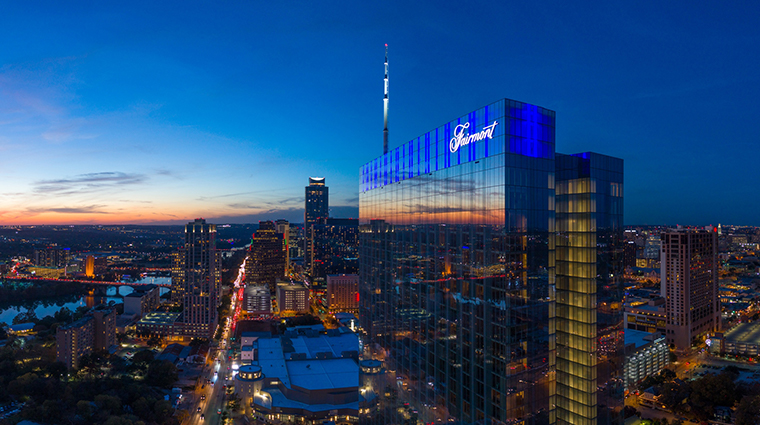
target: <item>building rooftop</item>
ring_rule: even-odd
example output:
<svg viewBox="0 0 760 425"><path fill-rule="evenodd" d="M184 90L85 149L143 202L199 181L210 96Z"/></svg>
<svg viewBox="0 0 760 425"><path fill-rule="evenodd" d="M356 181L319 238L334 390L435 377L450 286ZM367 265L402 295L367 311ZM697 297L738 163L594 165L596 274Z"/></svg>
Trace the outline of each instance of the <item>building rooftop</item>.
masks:
<svg viewBox="0 0 760 425"><path fill-rule="evenodd" d="M311 390L348 388L353 387L358 387L359 381L358 366L354 360L349 358L334 358L317 360L313 359L301 360L292 360L286 362L287 371L292 385Z"/></svg>
<svg viewBox="0 0 760 425"><path fill-rule="evenodd" d="M750 323L743 323L739 324L724 334L724 339L727 341L739 342L760 343L760 322L752 322Z"/></svg>
<svg viewBox="0 0 760 425"><path fill-rule="evenodd" d="M36 323L22 323L9 326L9 331L12 333L18 333L30 331L34 328L35 324Z"/></svg>
<svg viewBox="0 0 760 425"><path fill-rule="evenodd" d="M85 323L93 319L93 317L88 315L74 322L67 325L61 326L57 329L65 330L72 329L80 327Z"/></svg>
<svg viewBox="0 0 760 425"><path fill-rule="evenodd" d="M358 337L352 333L346 333L335 336L331 336L323 334L316 334L275 338L260 338L254 343L258 350L258 364L267 378L278 378L288 389L294 385L308 389L325 389L358 386L358 363L352 358L342 358L343 352L359 352Z"/></svg>
<svg viewBox="0 0 760 425"><path fill-rule="evenodd" d="M630 344L635 344L635 348L637 349L646 345L652 342L651 338L653 334L648 332L631 329L625 329L624 343L626 347Z"/></svg>
<svg viewBox="0 0 760 425"><path fill-rule="evenodd" d="M177 320L182 313L164 312L151 312L142 317L139 321L140 324L153 325L173 325Z"/></svg>

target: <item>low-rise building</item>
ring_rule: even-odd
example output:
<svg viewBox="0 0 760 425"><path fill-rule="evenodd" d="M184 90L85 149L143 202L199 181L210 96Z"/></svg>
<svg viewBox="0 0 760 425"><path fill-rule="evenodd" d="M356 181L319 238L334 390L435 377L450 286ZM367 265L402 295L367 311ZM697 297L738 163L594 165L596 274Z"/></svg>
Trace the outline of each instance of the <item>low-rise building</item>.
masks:
<svg viewBox="0 0 760 425"><path fill-rule="evenodd" d="M277 306L280 314L287 313L305 313L310 310L309 301L309 289L302 284L281 283L277 285Z"/></svg>
<svg viewBox="0 0 760 425"><path fill-rule="evenodd" d="M246 313L258 315L263 314L271 314L271 296L269 288L266 286L247 286L244 291L242 308Z"/></svg>
<svg viewBox="0 0 760 425"><path fill-rule="evenodd" d="M28 333L32 331L36 323L29 323L21 323L12 325L7 328L7 333L15 335L20 335Z"/></svg>
<svg viewBox="0 0 760 425"><path fill-rule="evenodd" d="M659 296L651 298L634 298L626 302L624 312L625 328L628 329L652 333L654 332L665 333L666 328L667 318L665 303L665 299Z"/></svg>
<svg viewBox="0 0 760 425"><path fill-rule="evenodd" d="M669 352L664 335L659 333L651 333L630 329L625 329L625 358L623 370L624 384L625 390L629 390L646 377L655 375L659 373L670 363Z"/></svg>
<svg viewBox="0 0 760 425"><path fill-rule="evenodd" d="M360 392L358 353L359 348L357 336L353 333L334 330L323 332L310 328L288 330L282 337L259 338L254 341L252 347L259 355L251 364L241 366L235 380L235 390L242 399L248 413L260 420L272 422L295 422L307 424L321 424L328 420L337 423L358 423L360 409L365 409L370 402Z"/></svg>
<svg viewBox="0 0 760 425"><path fill-rule="evenodd" d="M750 322L748 323L741 323L723 334L723 351L728 354L750 356L757 356L760 348L760 322Z"/></svg>
<svg viewBox="0 0 760 425"><path fill-rule="evenodd" d="M151 312L143 316L135 325L135 330L138 335L147 335L154 334L163 337L168 337L176 335L175 326L181 313L167 312Z"/></svg>

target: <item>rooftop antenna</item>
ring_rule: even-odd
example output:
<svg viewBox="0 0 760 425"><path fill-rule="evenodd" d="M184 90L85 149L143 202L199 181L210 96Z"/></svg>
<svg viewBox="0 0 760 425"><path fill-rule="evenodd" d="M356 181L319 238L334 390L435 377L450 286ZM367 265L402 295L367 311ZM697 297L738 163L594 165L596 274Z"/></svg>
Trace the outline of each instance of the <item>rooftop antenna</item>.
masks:
<svg viewBox="0 0 760 425"><path fill-rule="evenodd" d="M384 89L384 119L383 142L383 154L388 154L388 114L389 90L388 67L388 45L386 42L385 47L385 66Z"/></svg>

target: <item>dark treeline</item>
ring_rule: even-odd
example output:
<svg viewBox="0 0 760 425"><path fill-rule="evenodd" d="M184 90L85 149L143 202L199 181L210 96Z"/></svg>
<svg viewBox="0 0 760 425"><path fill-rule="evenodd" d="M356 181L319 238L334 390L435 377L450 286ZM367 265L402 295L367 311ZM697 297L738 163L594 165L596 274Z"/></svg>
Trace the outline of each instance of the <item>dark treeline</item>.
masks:
<svg viewBox="0 0 760 425"><path fill-rule="evenodd" d="M83 288L80 283L70 282L21 282L8 280L3 282L0 286L0 308L7 307L11 305L27 305L34 302L49 299L70 296L80 296L83 292Z"/></svg>

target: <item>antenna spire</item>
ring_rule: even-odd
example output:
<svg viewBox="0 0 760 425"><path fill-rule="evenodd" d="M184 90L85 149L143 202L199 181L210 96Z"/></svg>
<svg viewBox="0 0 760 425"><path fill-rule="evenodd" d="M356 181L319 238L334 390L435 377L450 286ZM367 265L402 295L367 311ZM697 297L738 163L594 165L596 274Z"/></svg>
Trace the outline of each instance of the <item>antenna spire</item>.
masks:
<svg viewBox="0 0 760 425"><path fill-rule="evenodd" d="M386 42L385 47L385 66L384 89L384 119L383 142L383 154L388 154L388 117L389 95L388 63L388 45Z"/></svg>

